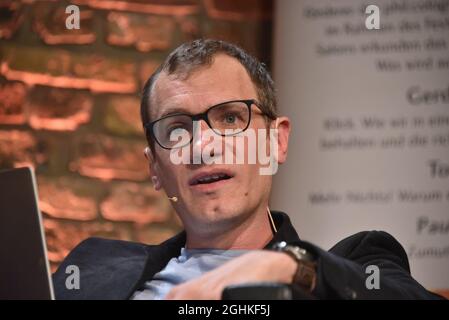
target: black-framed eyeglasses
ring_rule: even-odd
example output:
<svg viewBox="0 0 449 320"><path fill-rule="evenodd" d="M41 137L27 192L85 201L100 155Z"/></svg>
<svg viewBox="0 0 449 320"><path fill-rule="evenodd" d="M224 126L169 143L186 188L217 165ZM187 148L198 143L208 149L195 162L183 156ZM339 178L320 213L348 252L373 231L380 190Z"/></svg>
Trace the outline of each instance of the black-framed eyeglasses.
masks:
<svg viewBox="0 0 449 320"><path fill-rule="evenodd" d="M260 108L257 100L235 100L223 102L208 108L205 112L193 115L185 113L170 114L144 125L146 134L155 140L162 148L167 149L181 148L189 144L193 141L194 133L194 123L204 119L207 124L217 135L224 136L229 136L236 135L243 132L248 128L251 121L251 105L255 105L265 114Z"/></svg>

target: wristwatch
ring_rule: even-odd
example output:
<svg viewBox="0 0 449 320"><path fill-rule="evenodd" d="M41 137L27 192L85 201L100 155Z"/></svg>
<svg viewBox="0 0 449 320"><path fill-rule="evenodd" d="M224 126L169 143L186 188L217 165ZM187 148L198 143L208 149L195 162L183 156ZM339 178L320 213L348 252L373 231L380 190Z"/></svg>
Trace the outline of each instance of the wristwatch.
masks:
<svg viewBox="0 0 449 320"><path fill-rule="evenodd" d="M272 248L274 251L283 252L287 254L293 258L297 263L297 268L293 280L293 284L299 285L299 286L308 291L312 291L314 289L316 281L316 260L314 256L309 252L305 249L298 246L288 244L284 241L280 241L282 242L275 243Z"/></svg>

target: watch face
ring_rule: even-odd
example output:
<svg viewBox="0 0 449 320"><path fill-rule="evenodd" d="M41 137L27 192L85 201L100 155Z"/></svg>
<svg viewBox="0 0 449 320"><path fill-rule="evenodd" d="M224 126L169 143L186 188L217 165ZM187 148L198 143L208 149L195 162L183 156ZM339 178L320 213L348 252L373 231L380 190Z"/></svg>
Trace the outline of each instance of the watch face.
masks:
<svg viewBox="0 0 449 320"><path fill-rule="evenodd" d="M306 250L299 247L293 247L293 248L298 255L303 256L307 255L307 251Z"/></svg>
<svg viewBox="0 0 449 320"><path fill-rule="evenodd" d="M295 251L298 258L300 260L308 262L314 262L314 256L306 250L304 249L299 247L295 247Z"/></svg>
<svg viewBox="0 0 449 320"><path fill-rule="evenodd" d="M273 249L278 251L287 252L294 256L297 260L308 261L314 261L314 259L312 255L304 249L300 247L292 245L288 245L284 240L273 245Z"/></svg>

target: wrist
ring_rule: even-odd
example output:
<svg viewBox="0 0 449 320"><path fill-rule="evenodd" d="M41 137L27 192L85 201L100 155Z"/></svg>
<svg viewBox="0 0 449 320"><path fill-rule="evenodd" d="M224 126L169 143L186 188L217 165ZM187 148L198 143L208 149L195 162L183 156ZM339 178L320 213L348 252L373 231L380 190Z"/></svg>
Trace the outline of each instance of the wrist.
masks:
<svg viewBox="0 0 449 320"><path fill-rule="evenodd" d="M297 269L297 263L295 259L293 257L286 253L282 252L277 252L278 258L277 260L278 264L276 267L280 272L280 278L279 282L290 284L293 283L294 279Z"/></svg>
<svg viewBox="0 0 449 320"><path fill-rule="evenodd" d="M278 243L273 246L273 250L282 253L287 256L295 262L296 267L292 278L290 278L290 283L297 285L304 289L304 290L311 291L315 288L316 282L316 260L314 256L309 252L305 249L295 245L290 245L283 241ZM291 275L290 272L287 274Z"/></svg>

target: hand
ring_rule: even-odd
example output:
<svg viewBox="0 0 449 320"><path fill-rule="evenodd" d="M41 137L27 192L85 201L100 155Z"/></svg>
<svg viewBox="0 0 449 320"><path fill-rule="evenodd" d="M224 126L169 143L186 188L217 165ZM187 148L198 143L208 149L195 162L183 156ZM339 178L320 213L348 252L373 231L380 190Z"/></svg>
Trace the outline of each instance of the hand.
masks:
<svg viewBox="0 0 449 320"><path fill-rule="evenodd" d="M174 287L167 295L164 299L175 300L206 300L217 300L221 299L222 291L226 286L246 283L263 282L291 283L297 267L295 260L291 257L284 253L264 250L258 250L240 256L211 271L206 273L200 277Z"/></svg>

